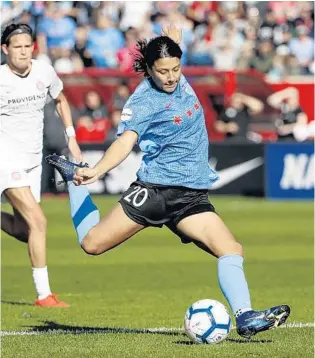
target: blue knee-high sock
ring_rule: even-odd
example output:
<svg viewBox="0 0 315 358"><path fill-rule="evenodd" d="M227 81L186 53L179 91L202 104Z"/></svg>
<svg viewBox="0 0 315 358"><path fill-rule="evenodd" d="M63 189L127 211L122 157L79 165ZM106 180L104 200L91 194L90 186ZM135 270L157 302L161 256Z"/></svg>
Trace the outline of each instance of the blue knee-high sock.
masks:
<svg viewBox="0 0 315 358"><path fill-rule="evenodd" d="M72 182L68 182L68 189L70 200L70 206L71 214L74 226L77 233L79 243L81 244L83 239L87 234L93 226L94 227L100 220L100 215L98 210L92 200L86 185L75 186Z"/></svg>
<svg viewBox="0 0 315 358"><path fill-rule="evenodd" d="M251 309L251 304L250 295L248 287L243 268L243 257L239 255L226 255L218 258L218 278L220 287L232 310L234 315L239 311L243 311Z"/></svg>

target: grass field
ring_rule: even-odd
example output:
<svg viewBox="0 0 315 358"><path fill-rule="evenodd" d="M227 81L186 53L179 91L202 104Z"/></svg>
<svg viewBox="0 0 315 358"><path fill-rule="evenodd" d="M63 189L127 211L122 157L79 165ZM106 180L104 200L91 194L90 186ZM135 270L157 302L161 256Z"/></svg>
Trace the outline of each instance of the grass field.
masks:
<svg viewBox="0 0 315 358"><path fill-rule="evenodd" d="M192 302L202 298L214 298L226 304L217 284L216 260L192 245L181 245L178 239L166 229L148 229L140 233L123 245L99 257L88 256L79 249L69 216L67 198L45 199L42 205L48 218L48 262L52 289L71 305L70 309L57 310L32 307L35 298L26 246L12 238L2 234L2 335L2 357L44 358L61 357L166 357L200 357L241 358L263 357L304 358L313 357L313 325L297 327L299 323L313 323L314 317L313 302L314 279L313 274L313 204L306 202L269 202L259 199L250 199L214 197L212 201L220 214L245 248L246 261L245 266L254 308L261 309L284 302L291 306L292 314L288 322L291 326L262 333L249 342L241 339L233 329L228 340L215 346L190 344L189 340L181 330L185 311ZM114 204L117 198L94 198L103 215ZM178 329L178 331L162 330L158 333L146 332L144 328L159 328ZM26 331L31 335L21 335Z"/></svg>

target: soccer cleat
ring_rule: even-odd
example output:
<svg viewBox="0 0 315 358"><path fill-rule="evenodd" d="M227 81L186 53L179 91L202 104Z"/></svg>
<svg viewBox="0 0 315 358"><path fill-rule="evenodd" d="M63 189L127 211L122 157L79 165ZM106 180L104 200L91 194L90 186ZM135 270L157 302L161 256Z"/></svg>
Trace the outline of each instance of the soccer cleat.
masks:
<svg viewBox="0 0 315 358"><path fill-rule="evenodd" d="M248 339L252 336L260 332L275 328L279 326L284 323L290 314L290 307L287 305L281 305L262 311L255 311L251 310L243 313L238 317L236 319L236 326L238 334L243 337Z"/></svg>
<svg viewBox="0 0 315 358"><path fill-rule="evenodd" d="M35 302L35 306L43 307L60 308L68 308L69 306L68 304L64 302L57 299L57 295L56 294L52 294L43 299L37 299Z"/></svg>
<svg viewBox="0 0 315 358"><path fill-rule="evenodd" d="M65 157L57 155L58 154L53 154L45 157L45 161L49 164L56 168L65 182L72 181L74 175L77 168L81 168L88 167L88 163L82 164L84 163L77 164L67 160Z"/></svg>

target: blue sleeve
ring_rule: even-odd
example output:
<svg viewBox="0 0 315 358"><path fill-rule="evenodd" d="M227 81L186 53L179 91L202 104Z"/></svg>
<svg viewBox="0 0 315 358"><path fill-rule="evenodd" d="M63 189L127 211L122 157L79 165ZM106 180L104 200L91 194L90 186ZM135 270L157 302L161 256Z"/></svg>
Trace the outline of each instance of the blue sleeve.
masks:
<svg viewBox="0 0 315 358"><path fill-rule="evenodd" d="M138 135L138 142L145 133L153 118L155 114L153 105L149 99L145 96L141 97L135 94L130 97L130 98L125 105L122 112L121 116L121 120L118 127L117 136L118 137L126 131L129 130L136 132Z"/></svg>

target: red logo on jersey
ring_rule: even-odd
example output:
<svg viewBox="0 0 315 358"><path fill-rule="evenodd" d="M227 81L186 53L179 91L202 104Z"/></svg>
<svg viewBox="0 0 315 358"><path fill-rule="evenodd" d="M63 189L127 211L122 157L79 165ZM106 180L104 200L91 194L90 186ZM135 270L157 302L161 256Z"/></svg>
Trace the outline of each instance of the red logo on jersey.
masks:
<svg viewBox="0 0 315 358"><path fill-rule="evenodd" d="M39 80L36 84L37 89L42 91L43 90L45 89L45 86L43 82L40 81Z"/></svg>
<svg viewBox="0 0 315 358"><path fill-rule="evenodd" d="M182 121L182 118L179 116L174 116L173 123L174 121L174 124L180 125Z"/></svg>
<svg viewBox="0 0 315 358"><path fill-rule="evenodd" d="M188 117L191 117L193 113L192 112L189 108L187 111L186 109L186 113Z"/></svg>
<svg viewBox="0 0 315 358"><path fill-rule="evenodd" d="M198 110L199 110L200 107L198 103L197 102L194 106L195 109Z"/></svg>

